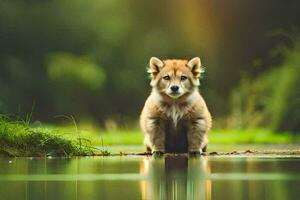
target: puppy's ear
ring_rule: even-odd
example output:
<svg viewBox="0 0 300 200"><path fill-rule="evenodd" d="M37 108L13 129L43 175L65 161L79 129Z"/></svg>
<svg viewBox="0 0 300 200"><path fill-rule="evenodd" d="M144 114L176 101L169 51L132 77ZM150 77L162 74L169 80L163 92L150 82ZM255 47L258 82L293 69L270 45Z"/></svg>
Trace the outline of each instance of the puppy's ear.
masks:
<svg viewBox="0 0 300 200"><path fill-rule="evenodd" d="M201 61L199 57L195 57L188 61L187 65L190 69L193 74L195 78L200 78L201 70Z"/></svg>
<svg viewBox="0 0 300 200"><path fill-rule="evenodd" d="M149 65L148 73L150 73L152 78L155 78L160 71L162 69L164 65L163 61L162 61L156 57L151 57Z"/></svg>

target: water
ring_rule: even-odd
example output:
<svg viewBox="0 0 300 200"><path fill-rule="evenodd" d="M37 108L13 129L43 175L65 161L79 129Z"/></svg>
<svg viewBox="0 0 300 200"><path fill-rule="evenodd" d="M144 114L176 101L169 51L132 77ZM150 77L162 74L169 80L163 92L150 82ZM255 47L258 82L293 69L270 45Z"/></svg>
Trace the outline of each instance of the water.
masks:
<svg viewBox="0 0 300 200"><path fill-rule="evenodd" d="M78 199L86 200L91 199L128 199L132 200L139 199L209 199L273 199L299 199L300 191L300 158L294 157L271 156L255 157L240 156L222 157L210 157L188 158L184 156L168 157L157 159L151 157L133 156L125 156L123 157L87 157L67 159L57 158L36 159L24 158L0 158L0 199L6 200L13 199L53 199L57 200Z"/></svg>

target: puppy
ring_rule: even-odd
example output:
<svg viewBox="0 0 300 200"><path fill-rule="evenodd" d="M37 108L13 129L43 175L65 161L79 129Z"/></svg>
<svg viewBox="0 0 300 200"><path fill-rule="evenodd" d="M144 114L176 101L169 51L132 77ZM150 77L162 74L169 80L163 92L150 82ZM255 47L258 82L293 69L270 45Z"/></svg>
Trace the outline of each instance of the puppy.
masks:
<svg viewBox="0 0 300 200"><path fill-rule="evenodd" d="M200 58L196 57L190 60L161 60L153 56L150 60L150 66L148 71L151 76L151 80L152 92L146 101L140 117L140 126L144 134L144 143L148 152L152 151L153 154L162 154L166 152L175 153L184 153L186 152L200 154L206 151L208 142L207 135L212 125L212 121L210 113L203 98L201 96L198 88L200 84L201 64Z"/></svg>

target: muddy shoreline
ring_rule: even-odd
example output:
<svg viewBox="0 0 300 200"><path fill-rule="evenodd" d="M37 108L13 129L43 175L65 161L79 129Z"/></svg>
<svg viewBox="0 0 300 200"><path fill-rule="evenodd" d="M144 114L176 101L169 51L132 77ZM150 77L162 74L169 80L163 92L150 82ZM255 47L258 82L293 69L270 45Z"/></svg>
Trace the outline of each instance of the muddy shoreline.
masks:
<svg viewBox="0 0 300 200"><path fill-rule="evenodd" d="M300 149L298 150L251 150L239 151L223 152L219 152L215 151L202 153L201 156L255 156L270 155L274 155L278 156L283 155L281 156L294 155L299 155L300 157ZM108 155L104 153L96 153L95 156L150 156L153 154L146 152L117 152L115 153L111 153ZM166 153L165 156L169 156L188 155L187 153L180 153L182 154L174 153Z"/></svg>

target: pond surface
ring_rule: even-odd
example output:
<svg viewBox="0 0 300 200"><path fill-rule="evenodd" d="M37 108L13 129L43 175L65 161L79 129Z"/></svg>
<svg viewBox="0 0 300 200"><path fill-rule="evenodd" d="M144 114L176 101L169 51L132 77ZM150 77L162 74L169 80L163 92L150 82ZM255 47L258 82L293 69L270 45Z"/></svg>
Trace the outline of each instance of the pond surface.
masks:
<svg viewBox="0 0 300 200"><path fill-rule="evenodd" d="M139 199L176 199L180 200L187 199L231 199L273 199L300 199L300 158L295 156L259 156L255 157L243 156L217 156L190 158L183 156L166 157L155 159L151 157L135 156L112 157L85 157L68 159L56 158L0 158L0 199L6 200L15 199L26 199L30 200L51 199L57 200L78 199L86 200L91 199L128 199L132 200Z"/></svg>

